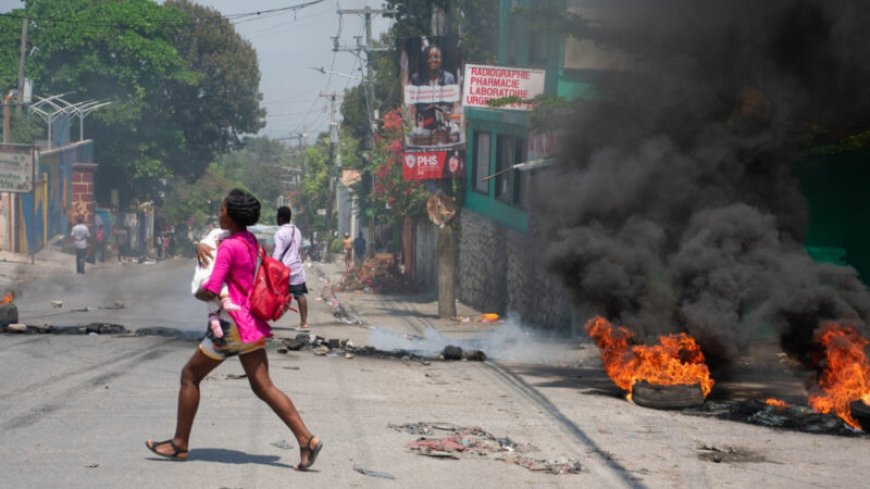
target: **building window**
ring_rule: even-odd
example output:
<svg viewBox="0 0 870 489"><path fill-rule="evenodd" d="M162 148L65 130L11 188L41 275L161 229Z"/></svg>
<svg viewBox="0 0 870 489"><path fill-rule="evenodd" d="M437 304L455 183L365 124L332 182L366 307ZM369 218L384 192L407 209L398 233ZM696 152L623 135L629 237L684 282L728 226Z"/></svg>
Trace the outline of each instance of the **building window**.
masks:
<svg viewBox="0 0 870 489"><path fill-rule="evenodd" d="M512 203L513 199L512 188L513 172L512 167L516 162L516 138L512 136L500 136L497 137L497 149L495 173L495 197L499 200L508 203Z"/></svg>
<svg viewBox="0 0 870 489"><path fill-rule="evenodd" d="M484 194L488 194L489 188L489 181L485 178L489 175L490 157L490 132L476 131L474 134L474 158L473 162L474 172L474 190Z"/></svg>
<svg viewBox="0 0 870 489"><path fill-rule="evenodd" d="M548 57L548 32L542 27L536 27L531 29L530 34L529 60L531 65L537 65L539 66L546 65Z"/></svg>

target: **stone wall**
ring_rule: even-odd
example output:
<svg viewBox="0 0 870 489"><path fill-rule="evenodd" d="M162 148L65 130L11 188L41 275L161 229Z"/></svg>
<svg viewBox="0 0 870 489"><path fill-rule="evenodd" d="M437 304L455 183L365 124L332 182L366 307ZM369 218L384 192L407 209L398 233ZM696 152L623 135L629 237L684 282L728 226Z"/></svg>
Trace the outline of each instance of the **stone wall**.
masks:
<svg viewBox="0 0 870 489"><path fill-rule="evenodd" d="M498 224L467 209L462 209L460 217L458 281L460 301L484 312L496 312L502 314L517 314L524 323L548 330L571 331L577 326L572 323L572 311L566 290L562 287L557 278L546 271L543 259L543 247L540 240L535 238L535 226L531 224L529 236Z"/></svg>

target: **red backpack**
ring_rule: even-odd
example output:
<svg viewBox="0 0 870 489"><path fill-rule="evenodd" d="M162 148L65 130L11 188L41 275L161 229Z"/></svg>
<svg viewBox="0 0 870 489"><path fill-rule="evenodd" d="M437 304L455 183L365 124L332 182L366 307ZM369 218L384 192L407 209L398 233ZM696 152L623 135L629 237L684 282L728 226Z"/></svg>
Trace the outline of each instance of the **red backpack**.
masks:
<svg viewBox="0 0 870 489"><path fill-rule="evenodd" d="M254 282L248 294L249 309L252 315L265 321L277 321L286 311L285 306L292 298L289 288L290 269L281 262L267 255L263 248L257 245L257 263L254 275ZM249 248L250 244L244 241Z"/></svg>

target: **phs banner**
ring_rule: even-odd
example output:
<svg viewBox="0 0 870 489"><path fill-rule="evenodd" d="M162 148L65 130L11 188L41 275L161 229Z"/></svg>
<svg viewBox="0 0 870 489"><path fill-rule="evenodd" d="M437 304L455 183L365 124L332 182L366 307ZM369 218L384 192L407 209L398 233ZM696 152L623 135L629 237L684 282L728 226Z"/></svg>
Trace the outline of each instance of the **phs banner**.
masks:
<svg viewBox="0 0 870 489"><path fill-rule="evenodd" d="M403 176L405 180L416 180L454 178L463 177L465 173L464 151L458 150L450 151L406 151L403 155Z"/></svg>
<svg viewBox="0 0 870 489"><path fill-rule="evenodd" d="M465 142L464 120L461 102L462 94L462 65L457 35L445 37L417 38L405 40L400 49L400 76L403 89L404 149L404 174L406 179L430 179L451 178L464 176Z"/></svg>

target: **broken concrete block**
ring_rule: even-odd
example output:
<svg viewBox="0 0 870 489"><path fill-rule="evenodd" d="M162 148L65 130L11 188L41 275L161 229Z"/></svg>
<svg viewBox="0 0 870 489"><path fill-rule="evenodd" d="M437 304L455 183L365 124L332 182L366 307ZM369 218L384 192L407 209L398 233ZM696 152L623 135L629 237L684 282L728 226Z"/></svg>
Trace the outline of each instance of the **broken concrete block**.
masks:
<svg viewBox="0 0 870 489"><path fill-rule="evenodd" d="M27 327L25 324L21 323L11 323L11 324L6 325L7 331L11 332L20 333L24 333L27 331Z"/></svg>
<svg viewBox="0 0 870 489"><path fill-rule="evenodd" d="M320 345L312 350L315 355L320 356L326 355L329 351L328 347L324 345Z"/></svg>

